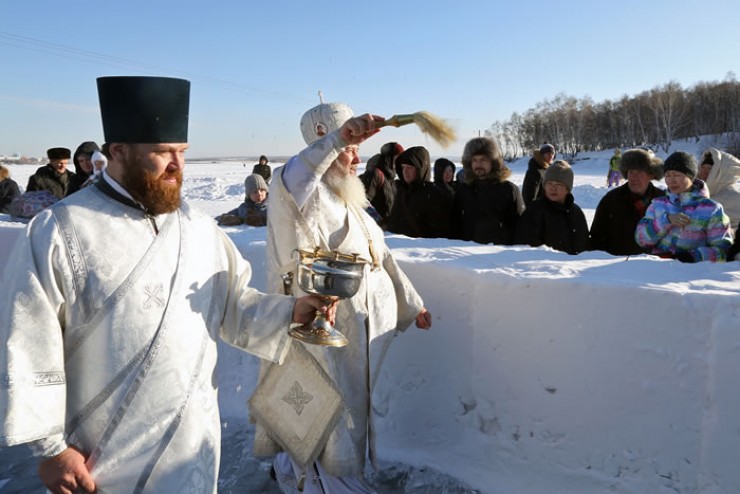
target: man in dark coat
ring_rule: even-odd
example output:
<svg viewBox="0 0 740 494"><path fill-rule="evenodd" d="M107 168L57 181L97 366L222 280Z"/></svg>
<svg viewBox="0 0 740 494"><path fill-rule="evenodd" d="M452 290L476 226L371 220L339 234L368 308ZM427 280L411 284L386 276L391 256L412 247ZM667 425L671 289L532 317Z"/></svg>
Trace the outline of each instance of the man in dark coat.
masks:
<svg viewBox="0 0 740 494"><path fill-rule="evenodd" d="M402 167L402 178L406 186L398 191L393 204L393 208L388 218L388 231L413 237L432 238L449 238L450 227L449 222L452 197L438 188L430 180L430 157L427 149L421 146L416 146L406 150L397 157L396 163Z"/></svg>
<svg viewBox="0 0 740 494"><path fill-rule="evenodd" d="M626 151L622 155L620 167L622 175L627 179L626 183L608 192L601 200L596 208L590 231L592 249L605 251L613 255L633 255L647 252L635 242L635 229L653 199L665 195L665 191L654 186L651 180L660 180L663 176L662 160L656 157L652 151L639 148Z"/></svg>
<svg viewBox="0 0 740 494"><path fill-rule="evenodd" d="M396 189L394 181L396 177L396 158L405 150L398 142L388 142L381 147L380 153L375 155L369 160L365 171L359 177L365 187L366 196L371 205L381 218L381 225L387 218L391 211L396 193Z"/></svg>
<svg viewBox="0 0 740 494"><path fill-rule="evenodd" d="M544 176L545 172L554 159L556 153L554 146L548 143L544 143L539 150L535 150L528 164L528 168L523 181L522 190L522 194L526 208L535 200L544 196Z"/></svg>
<svg viewBox="0 0 740 494"><path fill-rule="evenodd" d="M459 184L459 183L455 181L455 164L447 158L439 158L434 162L433 179L433 184L452 198Z"/></svg>
<svg viewBox="0 0 740 494"><path fill-rule="evenodd" d="M588 224L582 210L574 201L572 190L574 177L572 169L566 161L556 161L547 168L544 177L544 196L534 201L524 212L520 218L517 229L517 244L523 244L536 247L544 244L554 249L574 255L589 249L589 235Z"/></svg>
<svg viewBox="0 0 740 494"><path fill-rule="evenodd" d="M252 174L257 174L263 177L263 178L268 185L270 182L272 173L271 168L268 164L268 160L265 155L261 155L258 163L253 166Z"/></svg>
<svg viewBox="0 0 740 494"><path fill-rule="evenodd" d="M74 175L71 180L67 195L71 194L80 190L85 183L93 174L94 167L92 161L92 154L96 151L100 151L99 145L92 141L88 141L80 144L73 155L72 159L74 164L75 170Z"/></svg>
<svg viewBox="0 0 740 494"><path fill-rule="evenodd" d="M46 190L52 193L56 197L61 199L68 195L69 185L75 174L66 169L69 160L71 156L71 152L68 148L56 147L47 150L48 164L37 169L35 173L30 177L26 189L27 192L40 190Z"/></svg>
<svg viewBox="0 0 740 494"><path fill-rule="evenodd" d="M516 223L524 208L522 196L518 187L507 179L511 176L511 170L505 166L501 152L493 139L486 137L479 137L471 140L465 146L462 159L464 172L463 181L456 193L453 202L451 225L453 237L465 240L471 240L482 244L493 243L499 245L512 245L514 241Z"/></svg>

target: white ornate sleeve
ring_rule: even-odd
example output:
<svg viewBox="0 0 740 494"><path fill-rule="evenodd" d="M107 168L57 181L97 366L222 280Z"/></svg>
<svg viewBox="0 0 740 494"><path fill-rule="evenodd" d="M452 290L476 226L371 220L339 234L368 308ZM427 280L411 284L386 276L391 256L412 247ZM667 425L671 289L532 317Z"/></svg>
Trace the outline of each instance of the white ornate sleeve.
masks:
<svg viewBox="0 0 740 494"><path fill-rule="evenodd" d="M310 145L287 162L282 172L282 181L286 188L292 195L299 209L303 207L308 197L313 193L324 174L343 148L347 145L341 137L338 131L334 131Z"/></svg>

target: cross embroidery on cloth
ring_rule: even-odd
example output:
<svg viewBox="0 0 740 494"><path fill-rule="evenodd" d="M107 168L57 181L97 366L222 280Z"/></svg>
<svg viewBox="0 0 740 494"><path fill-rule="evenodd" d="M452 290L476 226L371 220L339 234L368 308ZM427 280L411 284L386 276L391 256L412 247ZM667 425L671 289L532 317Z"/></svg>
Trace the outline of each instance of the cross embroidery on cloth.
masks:
<svg viewBox="0 0 740 494"><path fill-rule="evenodd" d="M287 394L282 399L282 400L292 406L296 414L300 416L305 405L309 403L314 397L310 394L304 391L300 384L295 380L294 383Z"/></svg>
<svg viewBox="0 0 740 494"><path fill-rule="evenodd" d="M144 303L144 309L149 309L155 305L160 308L164 306L163 291L163 286L160 284L149 284L144 287L145 294L147 295L147 299Z"/></svg>

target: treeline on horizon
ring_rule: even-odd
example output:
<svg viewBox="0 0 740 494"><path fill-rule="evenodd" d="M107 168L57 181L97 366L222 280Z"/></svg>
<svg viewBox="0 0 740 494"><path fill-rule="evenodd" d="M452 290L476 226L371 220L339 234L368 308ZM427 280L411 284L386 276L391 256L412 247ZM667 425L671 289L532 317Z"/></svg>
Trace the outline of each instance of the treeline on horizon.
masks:
<svg viewBox="0 0 740 494"><path fill-rule="evenodd" d="M740 149L740 84L731 71L722 82L700 82L685 90L678 82L673 81L633 96L624 95L618 100L606 100L596 104L589 96L580 99L560 93L551 100L544 100L522 114L514 113L508 121L495 121L485 133L497 141L507 161L530 154L544 142L553 143L560 154L575 157L579 152L600 151L606 149L643 146L667 151L672 140L692 138L708 135L733 134L729 142ZM726 149L730 153L736 154L738 149Z"/></svg>

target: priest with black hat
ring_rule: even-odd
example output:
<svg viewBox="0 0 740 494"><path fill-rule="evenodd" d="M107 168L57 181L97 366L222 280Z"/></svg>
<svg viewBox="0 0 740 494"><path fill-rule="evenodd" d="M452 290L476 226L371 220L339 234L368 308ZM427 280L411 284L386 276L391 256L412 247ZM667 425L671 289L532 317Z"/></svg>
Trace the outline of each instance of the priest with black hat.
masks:
<svg viewBox="0 0 740 494"><path fill-rule="evenodd" d="M0 448L26 442L41 459L38 475L51 492L216 492L220 452L220 429L215 374L217 338L278 364L284 359L290 346L287 331L292 323L310 323L317 309L333 320L336 309L315 296L266 295L247 286L252 270L227 236L207 216L189 207L180 197L187 142L190 82L179 79L155 77L102 77L97 83L109 164L101 179L37 215L16 245L1 283L0 313Z"/></svg>
<svg viewBox="0 0 740 494"><path fill-rule="evenodd" d="M66 197L75 174L66 168L71 156L71 150L63 147L55 147L47 150L48 164L37 169L35 173L30 177L25 191L35 191L46 190L50 192L59 199Z"/></svg>

